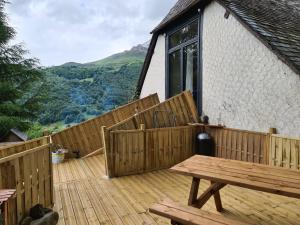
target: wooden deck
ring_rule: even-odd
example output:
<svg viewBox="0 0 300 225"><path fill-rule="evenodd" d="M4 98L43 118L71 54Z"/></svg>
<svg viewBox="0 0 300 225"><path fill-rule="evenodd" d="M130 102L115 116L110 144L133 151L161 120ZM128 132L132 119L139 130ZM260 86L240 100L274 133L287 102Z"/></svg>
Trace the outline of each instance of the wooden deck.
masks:
<svg viewBox="0 0 300 225"><path fill-rule="evenodd" d="M65 163L58 165L54 165L55 205L55 209L59 212L60 216L59 225L112 224L169 224L169 221L148 212L148 208L154 203L166 198L183 203L187 203L189 188L190 190L191 178L170 173L166 170L139 175L117 178L109 180L104 177L104 159L102 155L86 158L88 159L71 160ZM294 225L299 224L300 212L300 200L273 195L231 186L226 186L221 192L222 201L225 210L222 214L229 218L233 218L256 224L263 224L267 225L274 224L283 225L292 224ZM217 213L212 198L202 209ZM202 182L200 186L202 191L208 186L208 182Z"/></svg>

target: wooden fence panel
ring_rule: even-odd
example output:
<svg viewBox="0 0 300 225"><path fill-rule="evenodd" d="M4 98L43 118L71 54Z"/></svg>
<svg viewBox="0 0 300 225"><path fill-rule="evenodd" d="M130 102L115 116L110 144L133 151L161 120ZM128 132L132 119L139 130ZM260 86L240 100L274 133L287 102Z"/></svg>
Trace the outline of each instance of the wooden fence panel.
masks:
<svg viewBox="0 0 300 225"><path fill-rule="evenodd" d="M105 114L95 118L66 129L62 131L52 135L52 139L53 143L61 146L64 148L70 150L66 157L74 157L73 151L80 151L80 156L85 156L93 152L101 150L103 147L103 143L101 138L101 127L104 126L110 127L117 123L118 123L131 117L136 113L144 110L158 104L159 100L157 94L154 94L142 99L133 102L126 105L120 107Z"/></svg>
<svg viewBox="0 0 300 225"><path fill-rule="evenodd" d="M197 109L190 91L186 91L167 100L161 103L151 107L141 112L137 113L133 116L123 121L112 126L107 128L109 131L138 129L143 123L146 129L168 127L185 126L189 123L197 123L199 119Z"/></svg>
<svg viewBox="0 0 300 225"><path fill-rule="evenodd" d="M105 154L107 166L107 173L109 177L115 177L127 175L136 174L168 168L184 160L193 155L196 147L196 135L200 132L201 128L194 126L186 126L184 127L178 127L164 128L144 130L145 129L135 130L111 131L109 132L105 131Z"/></svg>
<svg viewBox="0 0 300 225"><path fill-rule="evenodd" d="M196 136L200 131L199 127L193 127L189 126L187 127L183 127L165 128L145 130L145 135L146 145L145 152L145 171L151 171L168 168L186 159L194 154L196 146Z"/></svg>
<svg viewBox="0 0 300 225"><path fill-rule="evenodd" d="M25 215L27 215L31 207L39 203L47 207L53 206L53 191L52 168L51 159L50 138L48 137L38 146L31 149L25 149L29 146L33 146L37 143L33 141L22 144L23 148L20 145L16 146L18 153L12 154L0 159L0 189L16 189L16 197L12 202L12 207L10 213L10 220L9 224L14 225L21 221ZM5 152L11 152L10 148L9 150ZM24 151L20 151L20 149L24 149Z"/></svg>
<svg viewBox="0 0 300 225"><path fill-rule="evenodd" d="M294 138L290 138L277 135L271 135L270 140L270 146L269 163L270 165L295 169L300 169L300 139Z"/></svg>
<svg viewBox="0 0 300 225"><path fill-rule="evenodd" d="M120 176L123 174L129 175L134 174L138 174L143 172L143 166L145 150L144 147L144 132L140 130L138 131L110 133L111 143L111 149L113 149L114 161L115 161L114 166L114 172L116 176Z"/></svg>
<svg viewBox="0 0 300 225"><path fill-rule="evenodd" d="M213 138L215 143L215 156L228 159L238 160L264 164L268 164L267 152L268 150L268 134L264 133L249 131L226 128L211 128L207 127L206 130Z"/></svg>
<svg viewBox="0 0 300 225"><path fill-rule="evenodd" d="M45 144L49 143L49 137L41 137L43 138L34 139L26 142L22 142L17 144L10 145L6 147L1 147L0 150L0 159L11 155L25 151L42 145Z"/></svg>

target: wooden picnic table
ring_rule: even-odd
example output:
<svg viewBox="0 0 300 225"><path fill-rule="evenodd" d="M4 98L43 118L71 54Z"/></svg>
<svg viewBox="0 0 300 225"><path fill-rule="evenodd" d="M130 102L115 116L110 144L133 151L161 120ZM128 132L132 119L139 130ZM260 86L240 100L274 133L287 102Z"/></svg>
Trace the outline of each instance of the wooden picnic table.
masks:
<svg viewBox="0 0 300 225"><path fill-rule="evenodd" d="M300 171L296 170L265 165L240 161L204 156L196 155L176 165L169 170L173 172L193 177L188 203L188 205L200 208L208 201L210 197L214 196L217 211L222 211L223 209L219 191L228 184L254 190L266 192L300 199ZM200 181L200 179L210 180L211 184L207 190L198 197L198 192Z"/></svg>

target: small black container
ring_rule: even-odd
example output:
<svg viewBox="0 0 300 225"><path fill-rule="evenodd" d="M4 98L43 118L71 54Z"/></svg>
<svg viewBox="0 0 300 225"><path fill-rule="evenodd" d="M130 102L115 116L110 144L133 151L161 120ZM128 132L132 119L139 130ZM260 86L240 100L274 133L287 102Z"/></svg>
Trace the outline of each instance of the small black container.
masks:
<svg viewBox="0 0 300 225"><path fill-rule="evenodd" d="M197 139L198 145L196 150L196 154L208 156L214 156L214 149L215 147L213 139L211 138L209 134L205 133L201 133L197 136Z"/></svg>

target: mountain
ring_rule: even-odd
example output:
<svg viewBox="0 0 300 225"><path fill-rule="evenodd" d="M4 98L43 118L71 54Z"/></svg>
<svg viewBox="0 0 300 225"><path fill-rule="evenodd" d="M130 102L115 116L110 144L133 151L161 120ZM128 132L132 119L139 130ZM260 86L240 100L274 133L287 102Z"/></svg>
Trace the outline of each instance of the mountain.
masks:
<svg viewBox="0 0 300 225"><path fill-rule="evenodd" d="M133 97L136 85L145 57L147 50L147 44L134 46L132 49L112 55L106 58L96 61L82 64L74 62L69 62L59 66L50 67L45 69L47 84L48 82L47 97L43 102L43 106L40 114L39 123L45 126L58 122L66 126L78 123L106 112L120 105L125 104Z"/></svg>
<svg viewBox="0 0 300 225"><path fill-rule="evenodd" d="M115 54L104 59L100 60L90 63L88 64L101 66L106 65L121 65L134 62L140 62L141 60L144 61L145 56L147 52L147 45L143 44L142 44L135 46L130 50L125 51L121 53Z"/></svg>

